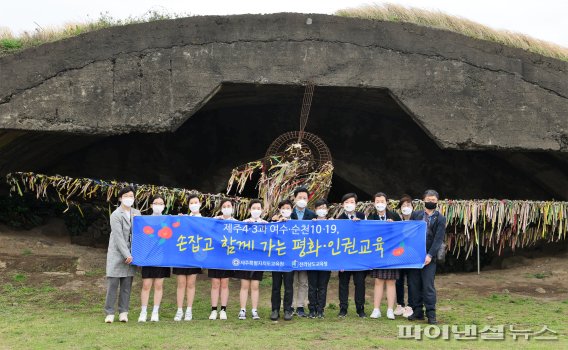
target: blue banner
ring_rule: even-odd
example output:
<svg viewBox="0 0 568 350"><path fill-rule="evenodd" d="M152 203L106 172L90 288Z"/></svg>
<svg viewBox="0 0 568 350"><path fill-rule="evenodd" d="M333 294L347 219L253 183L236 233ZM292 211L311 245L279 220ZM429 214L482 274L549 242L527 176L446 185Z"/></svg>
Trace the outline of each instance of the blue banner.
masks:
<svg viewBox="0 0 568 350"><path fill-rule="evenodd" d="M425 247L426 223L422 221L398 221L400 222L333 220L307 221L293 220L275 223L254 223L185 216L134 216L132 243L133 264L140 266L195 267L234 270L281 271L302 270L367 270L379 268L422 268L426 253Z"/></svg>

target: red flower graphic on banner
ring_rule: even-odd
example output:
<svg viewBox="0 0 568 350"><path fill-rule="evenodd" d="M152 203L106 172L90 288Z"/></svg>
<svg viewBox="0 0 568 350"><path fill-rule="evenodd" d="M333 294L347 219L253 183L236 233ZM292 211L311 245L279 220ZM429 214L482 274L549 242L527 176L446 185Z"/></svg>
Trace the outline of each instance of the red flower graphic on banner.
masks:
<svg viewBox="0 0 568 350"><path fill-rule="evenodd" d="M394 249L392 254L397 257L403 255L404 251L404 242L400 242L402 243L398 247Z"/></svg>

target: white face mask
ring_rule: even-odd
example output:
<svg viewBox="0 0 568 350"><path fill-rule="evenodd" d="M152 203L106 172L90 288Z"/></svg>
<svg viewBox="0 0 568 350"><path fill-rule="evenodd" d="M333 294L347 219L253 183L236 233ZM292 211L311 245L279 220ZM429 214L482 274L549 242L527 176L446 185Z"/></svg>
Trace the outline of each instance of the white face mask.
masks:
<svg viewBox="0 0 568 350"><path fill-rule="evenodd" d="M344 206L344 210L348 212L353 212L355 210L356 206L355 204L349 203L350 204L345 204Z"/></svg>
<svg viewBox="0 0 568 350"><path fill-rule="evenodd" d="M260 218L261 214L262 214L262 210L251 210L251 216L253 219L257 219Z"/></svg>
<svg viewBox="0 0 568 350"><path fill-rule="evenodd" d="M152 209L154 214L158 214L158 215L162 214L163 210L165 209L165 205L156 204L152 204Z"/></svg>
<svg viewBox="0 0 568 350"><path fill-rule="evenodd" d="M281 208L280 213L283 217L288 218L291 216L292 210L290 209L282 209Z"/></svg>
<svg viewBox="0 0 568 350"><path fill-rule="evenodd" d="M191 204L190 203L189 208L192 213L198 213L200 209L201 205L202 204L198 203L196 204Z"/></svg>
<svg viewBox="0 0 568 350"><path fill-rule="evenodd" d="M296 206L301 209L305 208L307 205L307 201L303 199L299 199L301 200L296 201Z"/></svg>
<svg viewBox="0 0 568 350"><path fill-rule="evenodd" d="M134 203L134 198L128 197L124 197L126 198L122 198L121 201L122 204L127 207L131 207Z"/></svg>
<svg viewBox="0 0 568 350"><path fill-rule="evenodd" d="M410 215L412 212L412 208L410 207L402 207L401 210L402 214L405 215Z"/></svg>
<svg viewBox="0 0 568 350"><path fill-rule="evenodd" d="M327 213L328 215L328 210L326 209L317 209L316 211L316 215L319 217L326 217Z"/></svg>
<svg viewBox="0 0 568 350"><path fill-rule="evenodd" d="M226 216L231 216L233 213L233 208L231 207L225 207L221 209L223 215Z"/></svg>
<svg viewBox="0 0 568 350"><path fill-rule="evenodd" d="M385 203L377 203L376 205L375 203L375 208L380 212L385 211L385 210L387 206Z"/></svg>

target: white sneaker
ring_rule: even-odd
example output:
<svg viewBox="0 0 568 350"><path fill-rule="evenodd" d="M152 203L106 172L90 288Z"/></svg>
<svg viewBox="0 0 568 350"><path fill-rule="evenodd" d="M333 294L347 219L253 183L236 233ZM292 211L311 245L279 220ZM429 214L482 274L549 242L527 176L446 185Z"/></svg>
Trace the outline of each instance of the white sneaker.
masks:
<svg viewBox="0 0 568 350"><path fill-rule="evenodd" d="M210 316L209 315L209 320L215 320L217 318L217 314L218 314L217 310L212 310Z"/></svg>
<svg viewBox="0 0 568 350"><path fill-rule="evenodd" d="M402 316L406 318L407 318L413 314L413 310L410 306L406 306L404 309L403 315Z"/></svg>
<svg viewBox="0 0 568 350"><path fill-rule="evenodd" d="M246 311L241 309L238 315L239 320L245 320L246 318Z"/></svg>
<svg viewBox="0 0 568 350"><path fill-rule="evenodd" d="M387 318L393 320L395 319L395 315L392 309L388 309L387 312Z"/></svg>
<svg viewBox="0 0 568 350"><path fill-rule="evenodd" d="M159 322L159 313L156 312L155 314L154 311L151 315L151 317L150 321L153 322Z"/></svg>
<svg viewBox="0 0 568 350"><path fill-rule="evenodd" d="M370 318L376 319L381 317L381 313L379 309L377 308L375 308L372 313L371 312Z"/></svg>
<svg viewBox="0 0 568 350"><path fill-rule="evenodd" d="M403 315L404 311L404 308L399 304L397 304L396 309L394 311L394 315L399 316Z"/></svg>
<svg viewBox="0 0 568 350"><path fill-rule="evenodd" d="M175 315L174 320L178 322L182 320L183 315L183 311L182 310L178 310Z"/></svg>
<svg viewBox="0 0 568 350"><path fill-rule="evenodd" d="M147 312L141 312L138 319L138 322L146 322L147 320Z"/></svg>
<svg viewBox="0 0 568 350"><path fill-rule="evenodd" d="M128 322L128 312L123 312L119 314L119 321L122 322Z"/></svg>
<svg viewBox="0 0 568 350"><path fill-rule="evenodd" d="M184 321L191 321L192 319L192 311L186 311L184 319Z"/></svg>
<svg viewBox="0 0 568 350"><path fill-rule="evenodd" d="M252 312L252 319L255 320L259 320L260 318L260 316L259 316L257 311L255 310L253 311Z"/></svg>
<svg viewBox="0 0 568 350"><path fill-rule="evenodd" d="M222 320L227 320L227 315L225 310L221 310L219 313L219 319Z"/></svg>
<svg viewBox="0 0 568 350"><path fill-rule="evenodd" d="M107 315L105 319L105 323L113 323L114 321L115 315L113 314L111 315Z"/></svg>

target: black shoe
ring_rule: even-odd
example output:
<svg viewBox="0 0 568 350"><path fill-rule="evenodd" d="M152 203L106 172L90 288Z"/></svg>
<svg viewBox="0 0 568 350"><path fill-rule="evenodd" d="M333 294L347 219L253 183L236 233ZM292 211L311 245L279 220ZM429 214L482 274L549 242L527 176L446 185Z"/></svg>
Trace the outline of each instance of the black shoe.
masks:
<svg viewBox="0 0 568 350"><path fill-rule="evenodd" d="M313 310L312 309L309 313L308 317L312 319L315 318L316 318L316 312Z"/></svg>
<svg viewBox="0 0 568 350"><path fill-rule="evenodd" d="M303 307L298 307L296 310L296 314L300 317L305 317L307 316L305 312Z"/></svg>
<svg viewBox="0 0 568 350"><path fill-rule="evenodd" d="M364 311L360 311L356 314L358 314L358 317L362 318L366 318L367 316L365 312Z"/></svg>
<svg viewBox="0 0 568 350"><path fill-rule="evenodd" d="M340 311L338 315L338 317L342 318L346 317L347 313L347 310L345 309L340 309Z"/></svg>
<svg viewBox="0 0 568 350"><path fill-rule="evenodd" d="M323 311L319 311L317 314L317 318L324 318L324 313Z"/></svg>
<svg viewBox="0 0 568 350"><path fill-rule="evenodd" d="M408 319L410 321L420 320L424 320L424 315L422 314L413 314L409 316Z"/></svg>
<svg viewBox="0 0 568 350"><path fill-rule="evenodd" d="M270 316L270 318L273 322L274 321L278 320L280 316L279 315L279 310L272 310L272 312Z"/></svg>
<svg viewBox="0 0 568 350"><path fill-rule="evenodd" d="M434 325L438 324L438 323L435 317L429 317L427 323L428 321L428 324Z"/></svg>
<svg viewBox="0 0 568 350"><path fill-rule="evenodd" d="M284 319L285 321L289 321L292 320L293 314L291 310L287 310L287 312L285 309L284 314Z"/></svg>

